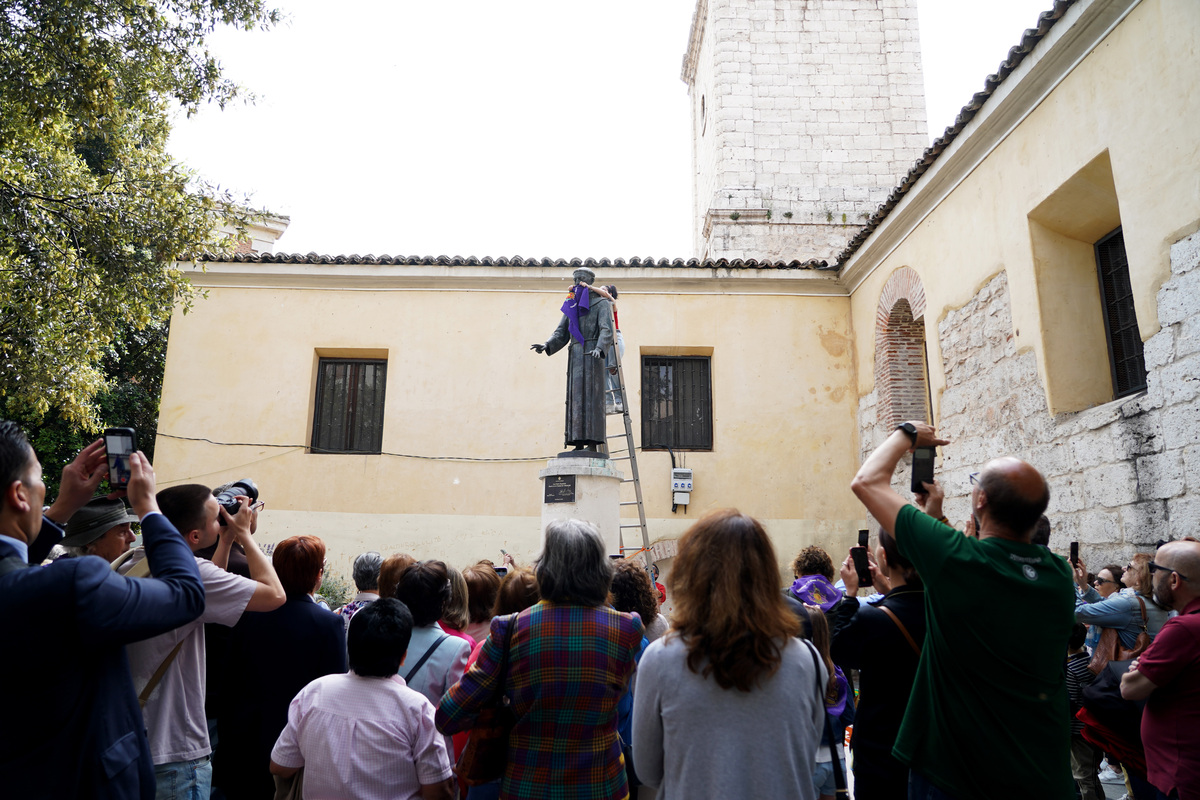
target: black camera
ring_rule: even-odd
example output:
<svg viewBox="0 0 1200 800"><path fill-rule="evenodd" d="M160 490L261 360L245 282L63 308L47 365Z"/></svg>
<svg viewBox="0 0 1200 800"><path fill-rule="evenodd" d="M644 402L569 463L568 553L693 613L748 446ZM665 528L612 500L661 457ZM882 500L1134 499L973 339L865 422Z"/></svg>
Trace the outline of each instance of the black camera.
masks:
<svg viewBox="0 0 1200 800"><path fill-rule="evenodd" d="M231 515L238 513L239 507L238 496L249 497L251 505L258 500L259 492L255 483L249 479L244 479L223 485L214 489L213 493L219 505ZM223 516L220 524L225 525Z"/></svg>

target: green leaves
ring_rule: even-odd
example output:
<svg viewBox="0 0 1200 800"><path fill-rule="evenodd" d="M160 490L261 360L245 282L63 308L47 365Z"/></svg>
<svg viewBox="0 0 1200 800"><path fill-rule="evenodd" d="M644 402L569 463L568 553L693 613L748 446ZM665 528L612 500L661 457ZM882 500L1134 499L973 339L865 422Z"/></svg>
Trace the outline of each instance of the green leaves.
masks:
<svg viewBox="0 0 1200 800"><path fill-rule="evenodd" d="M205 38L218 25L271 27L279 15L255 0L0 0L0 400L7 411L34 420L49 412L84 431L96 431L103 419L97 396L118 388L118 376L102 368L105 354L168 319L174 303L188 304L190 288L174 263L192 251L220 251L232 244L215 233L224 223L242 229L252 213L236 205L232 197L195 182L192 175L165 152L171 106L182 106L191 114L204 102L227 103L241 94L205 47Z"/></svg>

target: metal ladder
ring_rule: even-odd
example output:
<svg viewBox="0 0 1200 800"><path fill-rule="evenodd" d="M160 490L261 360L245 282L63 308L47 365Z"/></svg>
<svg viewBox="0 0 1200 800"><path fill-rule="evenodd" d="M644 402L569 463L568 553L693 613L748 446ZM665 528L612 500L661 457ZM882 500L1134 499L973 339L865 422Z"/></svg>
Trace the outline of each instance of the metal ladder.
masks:
<svg viewBox="0 0 1200 800"><path fill-rule="evenodd" d="M616 360L618 385L616 391L605 390L606 417L619 413L623 418L625 432L609 435L606 430L606 449L611 460L616 461L629 461L630 476L623 480L622 484L633 484L635 496L634 500L620 502L621 507L636 505L638 513L638 523L620 524L622 539L622 555L627 551L641 551L648 570L652 562L644 504L636 455L636 450L622 363L618 347L614 341L611 351ZM628 529L640 529L642 542L642 547L624 547L624 531ZM625 438L625 448L612 449L607 444L609 440ZM620 401L621 411L608 412L607 409L612 405L611 401Z"/></svg>

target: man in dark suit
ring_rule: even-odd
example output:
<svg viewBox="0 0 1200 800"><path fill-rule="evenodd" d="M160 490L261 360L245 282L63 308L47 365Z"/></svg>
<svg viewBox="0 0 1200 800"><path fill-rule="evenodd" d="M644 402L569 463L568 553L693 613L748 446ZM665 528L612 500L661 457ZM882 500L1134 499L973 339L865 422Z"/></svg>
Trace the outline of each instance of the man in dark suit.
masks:
<svg viewBox="0 0 1200 800"><path fill-rule="evenodd" d="M100 557L62 559L44 567L36 566L63 536L60 525L91 498L106 472L103 440L88 445L63 472L60 496L42 516L45 489L39 461L21 430L12 422L0 421L0 642L5 643L0 661L0 686L4 694L0 714L0 786L5 797L154 798L154 771L123 645L175 628L195 618L204 610L204 590L194 558L178 532L157 509L154 472L141 452L131 455L128 497L140 521L155 579L131 579L120 576Z"/></svg>

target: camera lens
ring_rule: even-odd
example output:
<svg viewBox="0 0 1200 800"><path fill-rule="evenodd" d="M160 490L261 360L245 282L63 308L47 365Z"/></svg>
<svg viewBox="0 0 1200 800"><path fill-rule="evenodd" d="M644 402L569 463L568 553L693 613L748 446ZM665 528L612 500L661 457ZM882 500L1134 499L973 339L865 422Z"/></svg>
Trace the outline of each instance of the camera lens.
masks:
<svg viewBox="0 0 1200 800"><path fill-rule="evenodd" d="M250 479L243 479L238 481L220 486L212 491L219 505L232 515L237 513L239 507L238 496L245 496L250 498L250 503L257 501L260 494L255 483ZM224 518L221 518L221 525L225 524Z"/></svg>

